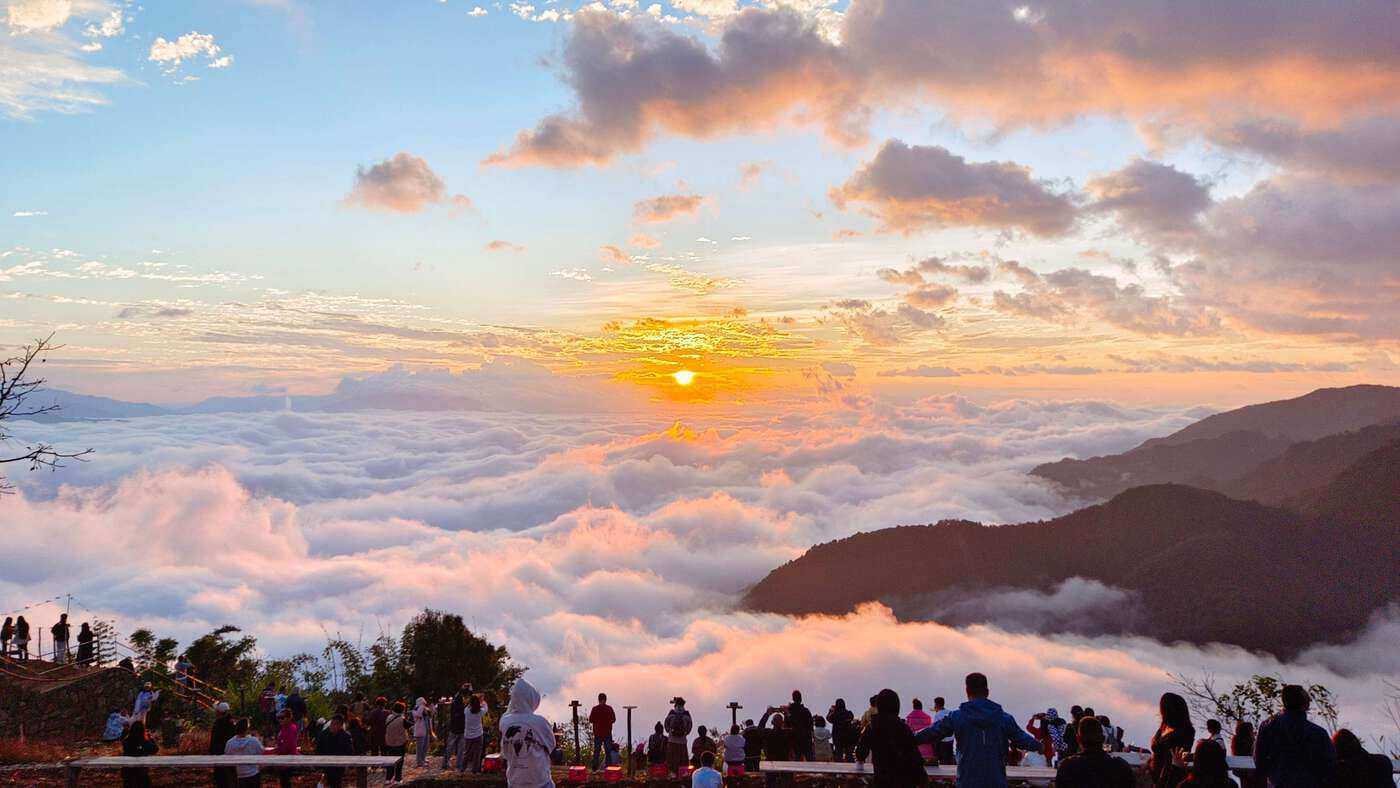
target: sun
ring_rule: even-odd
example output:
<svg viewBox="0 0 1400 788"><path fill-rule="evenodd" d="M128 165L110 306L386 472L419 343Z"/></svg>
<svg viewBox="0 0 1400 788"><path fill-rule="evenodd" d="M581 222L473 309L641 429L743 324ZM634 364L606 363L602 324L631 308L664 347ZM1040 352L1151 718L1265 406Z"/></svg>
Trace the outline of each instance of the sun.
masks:
<svg viewBox="0 0 1400 788"><path fill-rule="evenodd" d="M687 386L692 384L696 376L695 372L683 369L670 374L679 386Z"/></svg>

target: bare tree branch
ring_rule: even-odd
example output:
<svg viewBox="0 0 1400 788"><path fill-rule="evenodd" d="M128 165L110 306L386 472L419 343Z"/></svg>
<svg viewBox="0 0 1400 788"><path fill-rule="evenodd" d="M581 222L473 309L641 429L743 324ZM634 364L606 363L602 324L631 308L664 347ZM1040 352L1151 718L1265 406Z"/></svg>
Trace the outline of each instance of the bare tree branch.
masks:
<svg viewBox="0 0 1400 788"><path fill-rule="evenodd" d="M29 398L42 391L47 379L36 374L36 365L45 364L47 353L64 347L53 343L53 333L42 339L36 339L33 344L22 346L18 355L0 361L0 464L28 462L30 471L46 468L52 471L62 467L65 460L85 460L92 450L62 451L47 443L37 443L24 446L22 451L5 451L5 447L15 442L7 423L19 418L30 418L58 411L60 407L57 403L43 404L29 402ZM14 486L0 474L0 495L13 492Z"/></svg>

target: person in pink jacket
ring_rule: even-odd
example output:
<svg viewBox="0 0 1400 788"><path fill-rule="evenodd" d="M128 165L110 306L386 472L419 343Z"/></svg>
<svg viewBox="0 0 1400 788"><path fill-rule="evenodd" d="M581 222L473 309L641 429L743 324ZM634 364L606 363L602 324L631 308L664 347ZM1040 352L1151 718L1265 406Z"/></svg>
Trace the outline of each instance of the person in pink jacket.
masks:
<svg viewBox="0 0 1400 788"><path fill-rule="evenodd" d="M912 710L906 717L905 722L912 732L916 733L932 725L933 719L923 708L922 701L915 697L912 701ZM919 751L925 763L933 763L934 749L932 744L919 744Z"/></svg>
<svg viewBox="0 0 1400 788"><path fill-rule="evenodd" d="M291 711L284 708L278 715L280 727L275 739L275 745L271 755L300 755L299 749L300 729L293 720ZM292 767L284 767L276 770L281 788L292 788Z"/></svg>

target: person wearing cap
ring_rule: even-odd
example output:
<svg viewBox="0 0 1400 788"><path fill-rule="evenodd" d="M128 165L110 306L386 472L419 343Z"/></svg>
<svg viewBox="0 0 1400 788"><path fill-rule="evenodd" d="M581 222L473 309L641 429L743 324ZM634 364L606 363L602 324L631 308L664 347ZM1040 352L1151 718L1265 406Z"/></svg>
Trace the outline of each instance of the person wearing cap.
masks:
<svg viewBox="0 0 1400 788"><path fill-rule="evenodd" d="M685 708L685 700L679 696L672 699L673 709L668 713L664 723L664 729L668 736L666 764L671 774L676 774L688 763L689 757L687 738L692 729L692 719L690 714Z"/></svg>
<svg viewBox="0 0 1400 788"><path fill-rule="evenodd" d="M227 742L235 736L235 724L230 714L230 708L228 703L220 701L214 705L215 718L212 724L208 752L212 755L225 755ZM218 767L214 769L213 780L215 788L231 788L236 784L237 778L235 769L227 767Z"/></svg>

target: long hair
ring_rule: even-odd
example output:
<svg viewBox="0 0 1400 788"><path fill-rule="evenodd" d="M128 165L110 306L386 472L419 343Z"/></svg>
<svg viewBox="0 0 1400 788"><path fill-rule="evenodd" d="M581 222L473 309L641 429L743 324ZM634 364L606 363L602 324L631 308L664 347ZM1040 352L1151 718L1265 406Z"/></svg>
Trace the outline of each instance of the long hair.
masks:
<svg viewBox="0 0 1400 788"><path fill-rule="evenodd" d="M473 714L479 713L481 711L482 703L481 696L474 694L468 698L468 706Z"/></svg>
<svg viewBox="0 0 1400 788"><path fill-rule="evenodd" d="M1174 730L1194 730L1190 717L1189 709L1185 700L1181 695L1171 692L1166 692L1160 697L1159 706L1162 728L1170 728Z"/></svg>
<svg viewBox="0 0 1400 788"><path fill-rule="evenodd" d="M1242 720L1237 722L1234 734L1231 741L1232 754L1244 756L1253 754L1255 739L1255 732L1252 722Z"/></svg>
<svg viewBox="0 0 1400 788"><path fill-rule="evenodd" d="M1223 779L1228 780L1228 768L1225 751L1218 743L1212 740L1206 740L1201 742L1195 750L1193 763L1191 769L1193 777L1197 781L1209 779L1219 780Z"/></svg>
<svg viewBox="0 0 1400 788"><path fill-rule="evenodd" d="M144 740L148 738L144 721L138 719L131 722L126 735L128 739L137 740Z"/></svg>

